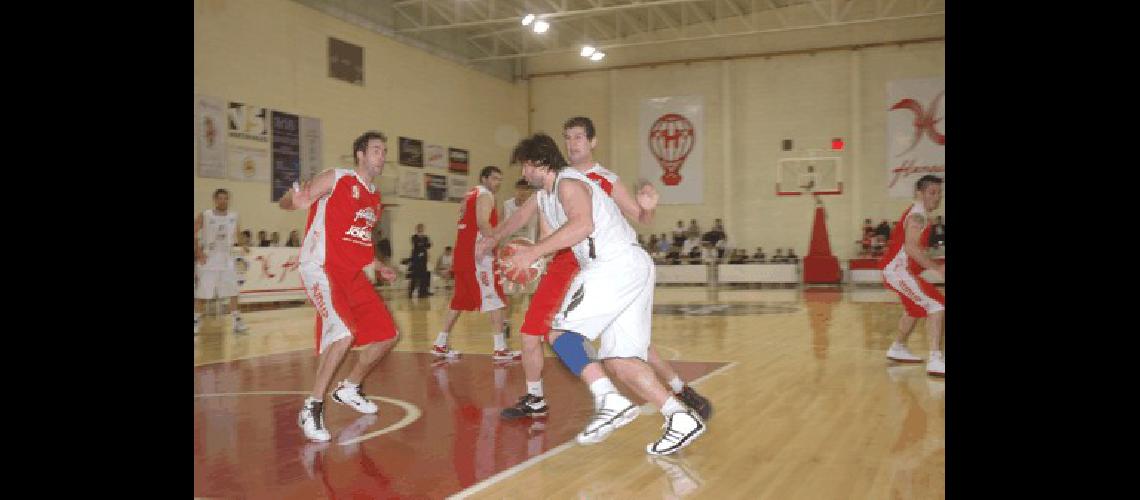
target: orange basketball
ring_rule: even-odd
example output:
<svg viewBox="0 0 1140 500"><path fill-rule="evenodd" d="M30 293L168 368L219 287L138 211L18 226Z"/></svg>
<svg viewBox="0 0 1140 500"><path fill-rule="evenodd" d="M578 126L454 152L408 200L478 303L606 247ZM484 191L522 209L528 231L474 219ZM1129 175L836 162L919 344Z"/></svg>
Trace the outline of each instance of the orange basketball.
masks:
<svg viewBox="0 0 1140 500"><path fill-rule="evenodd" d="M509 262L507 259L515 254L518 248L533 246L533 242L526 238L515 238L505 244L501 245L498 251L498 258L503 277L508 281L521 285L526 285L538 278L541 272L541 259L537 260L528 267L524 269L517 269L509 266Z"/></svg>

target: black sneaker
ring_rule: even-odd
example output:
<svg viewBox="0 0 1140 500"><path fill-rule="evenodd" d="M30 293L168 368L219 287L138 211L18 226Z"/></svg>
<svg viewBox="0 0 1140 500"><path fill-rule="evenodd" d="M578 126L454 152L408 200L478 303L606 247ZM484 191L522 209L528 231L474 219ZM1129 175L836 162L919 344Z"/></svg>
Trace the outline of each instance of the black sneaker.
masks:
<svg viewBox="0 0 1140 500"><path fill-rule="evenodd" d="M514 406L506 408L501 411L502 418L507 419L515 419L525 417L541 417L547 415L547 406L543 397L539 397L528 393L519 398L519 401Z"/></svg>
<svg viewBox="0 0 1140 500"><path fill-rule="evenodd" d="M702 396L689 386L685 385L680 393L675 395L686 405L697 412L703 420L707 420L711 417L712 411L712 406L710 401L706 398Z"/></svg>

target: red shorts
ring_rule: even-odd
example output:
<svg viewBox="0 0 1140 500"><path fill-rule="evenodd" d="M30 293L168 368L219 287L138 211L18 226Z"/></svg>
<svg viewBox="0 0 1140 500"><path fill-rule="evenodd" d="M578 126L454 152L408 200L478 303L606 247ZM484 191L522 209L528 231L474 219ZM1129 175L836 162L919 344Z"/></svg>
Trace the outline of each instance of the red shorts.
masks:
<svg viewBox="0 0 1140 500"><path fill-rule="evenodd" d="M348 271L339 271L317 265L302 265L299 270L307 293L317 310L315 332L317 352L321 353L333 342L349 337L353 339L352 346L356 347L395 338L398 332L390 313L362 270Z"/></svg>
<svg viewBox="0 0 1140 500"><path fill-rule="evenodd" d="M926 317L930 313L944 311L944 297L939 290L919 276L906 272L890 273L884 272L884 284L900 297L907 315L916 318Z"/></svg>
<svg viewBox="0 0 1140 500"><path fill-rule="evenodd" d="M566 248L557 252L547 266L544 275L541 277L526 313L520 330L524 335L541 336L545 337L550 331L552 319L562 304L563 299L579 269L579 265L576 258L570 249Z"/></svg>
<svg viewBox="0 0 1140 500"><path fill-rule="evenodd" d="M453 265L454 279L454 292L449 306L451 310L462 311L477 311L486 312L500 309L505 307L505 297L500 280L500 272L498 262L492 255L486 255L479 259L461 254L456 257Z"/></svg>

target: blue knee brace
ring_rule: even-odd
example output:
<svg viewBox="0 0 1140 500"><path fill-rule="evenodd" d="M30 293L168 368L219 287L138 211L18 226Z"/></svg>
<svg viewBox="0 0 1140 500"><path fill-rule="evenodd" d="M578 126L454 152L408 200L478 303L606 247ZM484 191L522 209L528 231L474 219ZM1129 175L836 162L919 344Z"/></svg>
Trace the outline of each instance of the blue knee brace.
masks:
<svg viewBox="0 0 1140 500"><path fill-rule="evenodd" d="M580 377L582 370L591 362L585 348L586 339L581 335L577 333L567 331L558 337L551 346L553 350L572 373Z"/></svg>

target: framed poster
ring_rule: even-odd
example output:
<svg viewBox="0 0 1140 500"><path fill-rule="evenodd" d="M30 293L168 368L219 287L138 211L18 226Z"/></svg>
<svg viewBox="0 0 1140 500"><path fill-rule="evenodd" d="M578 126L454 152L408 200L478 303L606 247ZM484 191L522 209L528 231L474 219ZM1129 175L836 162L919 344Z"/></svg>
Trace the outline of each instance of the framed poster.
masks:
<svg viewBox="0 0 1140 500"><path fill-rule="evenodd" d="M399 137L399 149L398 162L403 165L423 168L423 141L405 137Z"/></svg>
<svg viewBox="0 0 1140 500"><path fill-rule="evenodd" d="M468 173L468 161L469 159L467 150L454 148L448 148L448 154L449 158L448 167L448 171L465 174Z"/></svg>

